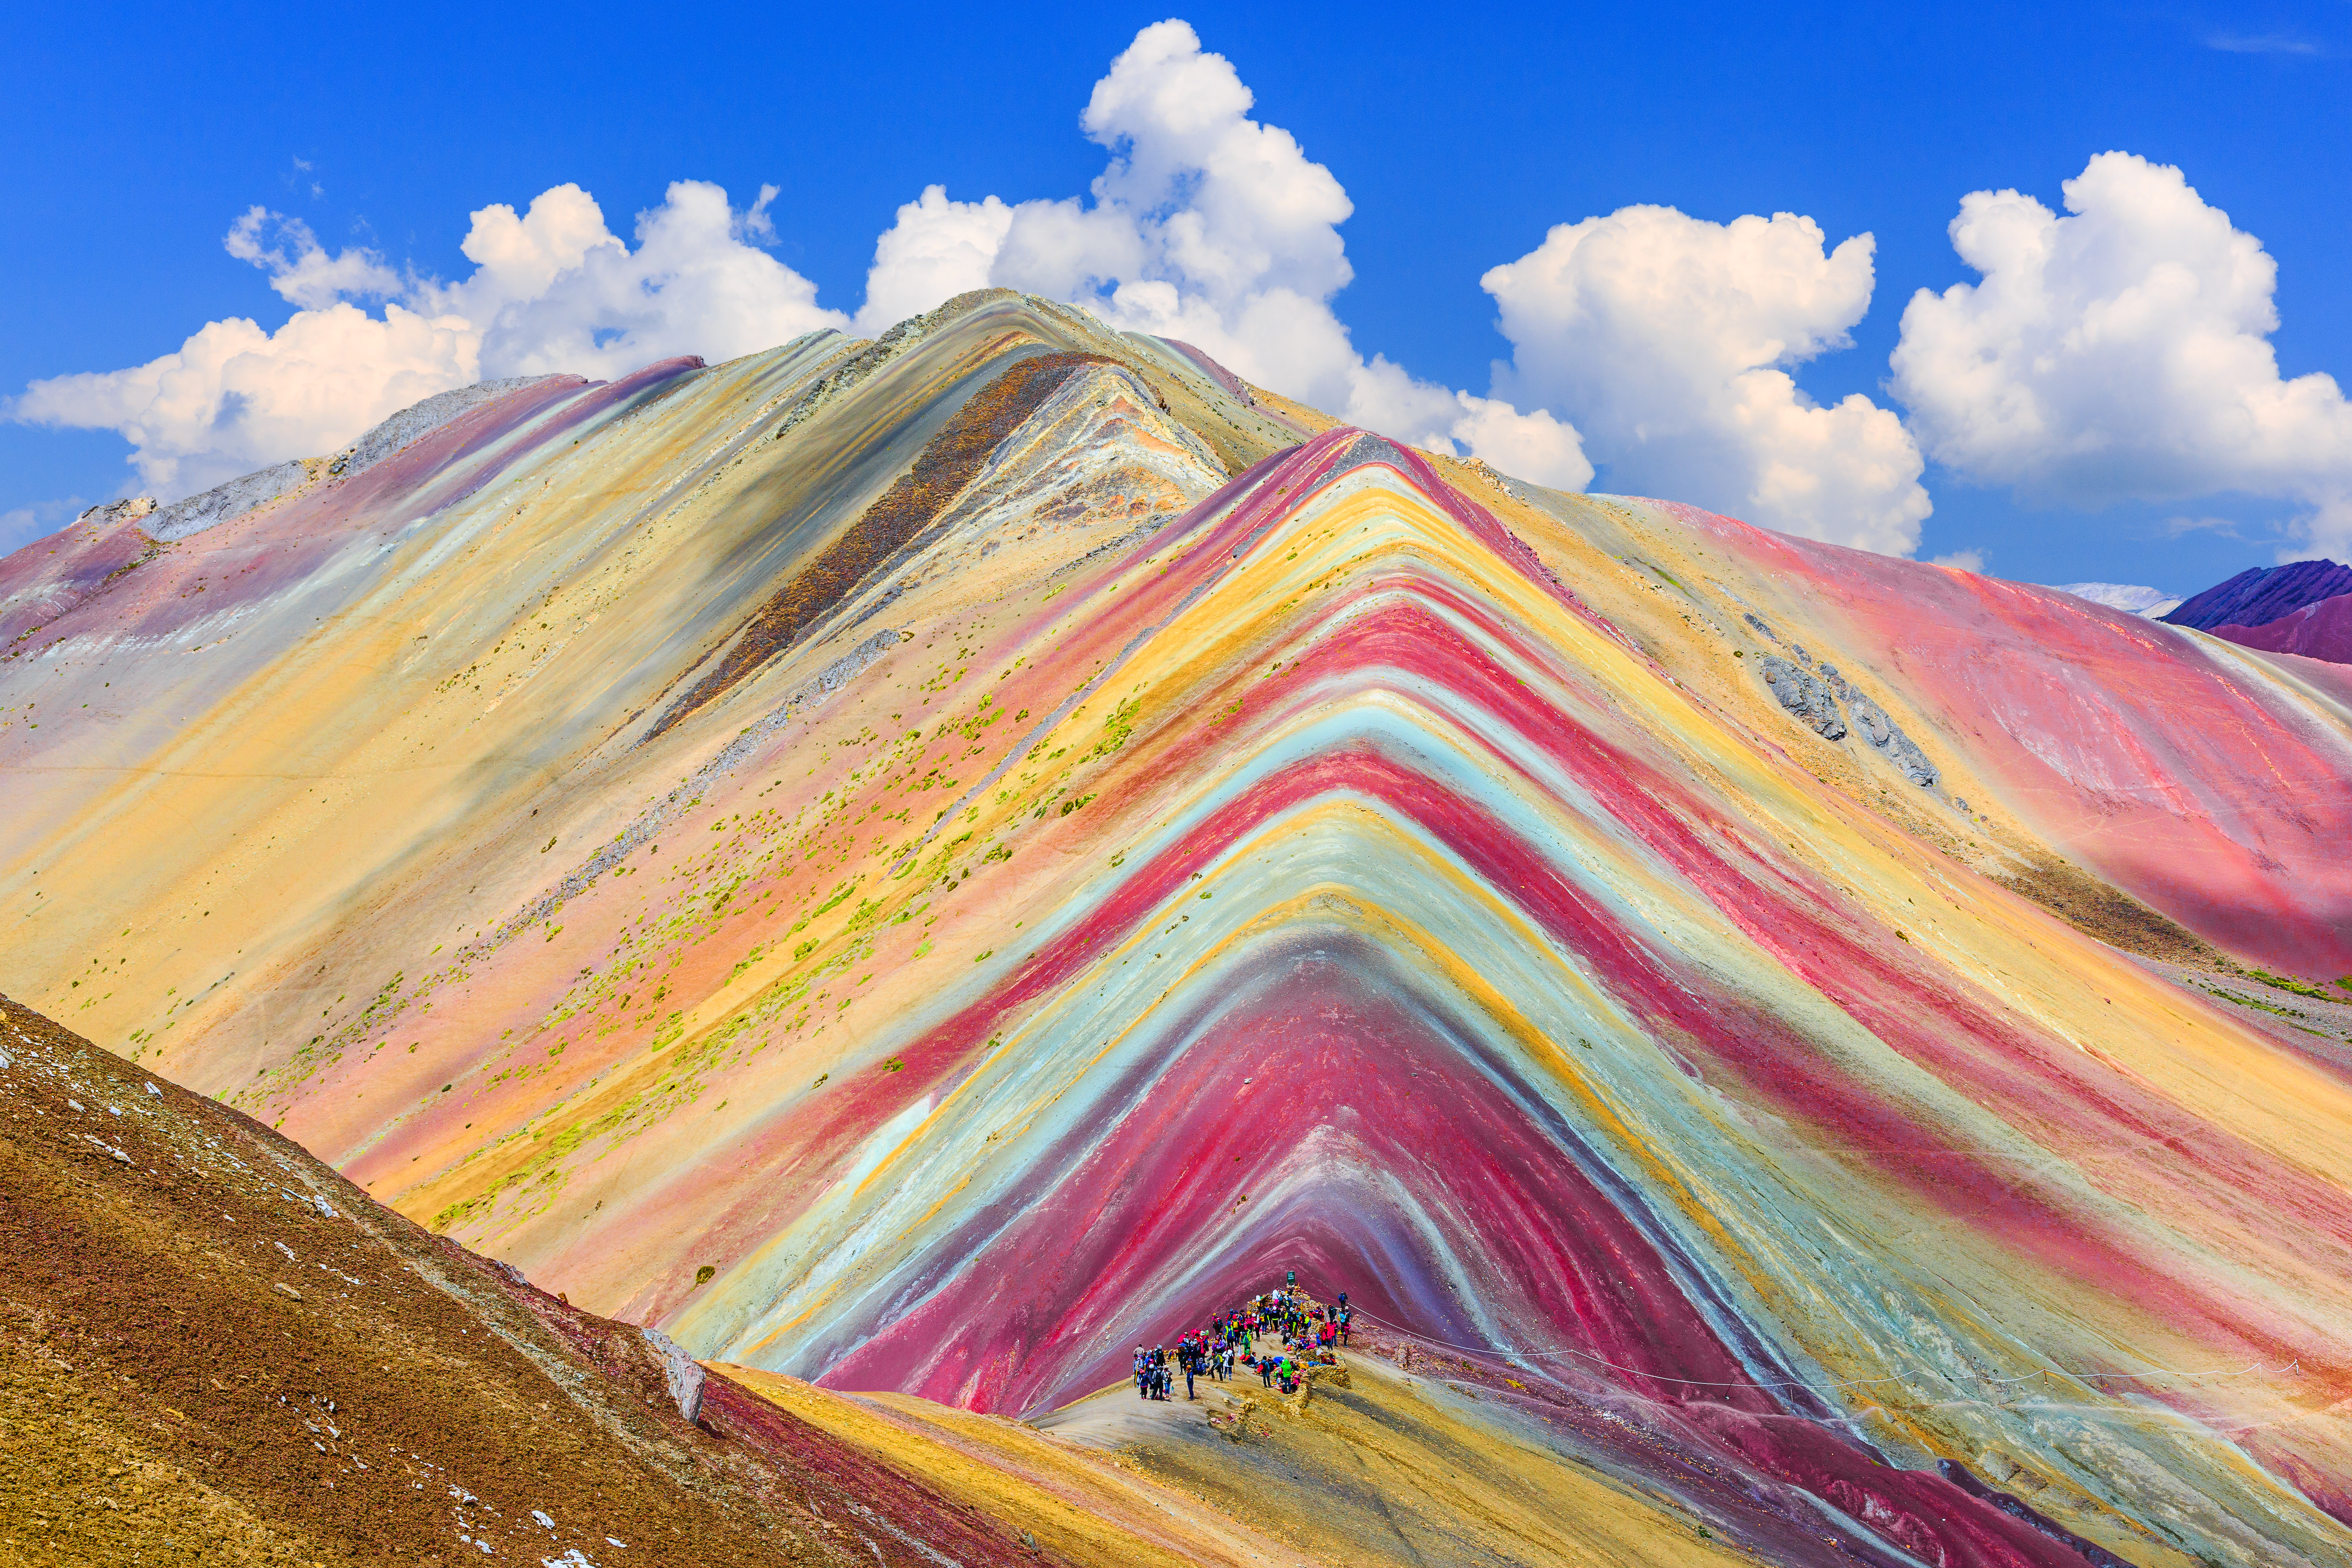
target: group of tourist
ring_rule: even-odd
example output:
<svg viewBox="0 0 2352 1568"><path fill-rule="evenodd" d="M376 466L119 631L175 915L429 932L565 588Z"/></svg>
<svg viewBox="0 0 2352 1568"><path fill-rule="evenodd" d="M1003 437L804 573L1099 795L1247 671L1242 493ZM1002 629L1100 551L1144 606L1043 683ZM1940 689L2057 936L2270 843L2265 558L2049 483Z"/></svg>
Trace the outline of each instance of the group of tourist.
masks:
<svg viewBox="0 0 2352 1568"><path fill-rule="evenodd" d="M1230 1381L1236 1364L1257 1372L1265 1387L1294 1394L1308 1364L1335 1363L1337 1347L1348 1344L1352 1316L1347 1291L1339 1292L1335 1304L1318 1303L1296 1288L1294 1274L1290 1285L1253 1297L1241 1309L1223 1314L1204 1329L1186 1332L1171 1346L1135 1347L1132 1370L1139 1399L1171 1399L1174 1378L1182 1376L1188 1400L1193 1399L1196 1377ZM1261 1352L1257 1341L1272 1338L1281 1348Z"/></svg>

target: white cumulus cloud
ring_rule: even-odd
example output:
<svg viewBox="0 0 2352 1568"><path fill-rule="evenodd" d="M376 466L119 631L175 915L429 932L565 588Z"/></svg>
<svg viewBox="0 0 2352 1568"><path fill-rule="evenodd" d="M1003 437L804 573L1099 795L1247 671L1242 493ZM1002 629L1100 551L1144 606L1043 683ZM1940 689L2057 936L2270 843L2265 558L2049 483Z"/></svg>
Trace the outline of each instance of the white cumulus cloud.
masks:
<svg viewBox="0 0 2352 1568"><path fill-rule="evenodd" d="M2305 546L2339 552L2352 547L2352 407L2333 377L2320 373L2283 379L2268 336L2276 330L2275 263L2257 240L2204 201L2179 170L2116 151L2098 155L2063 188L2065 216L2011 189L1969 194L1949 230L1956 251L1982 280L1916 294L1904 313L1893 382L1929 456L1976 481L2012 486L2029 500L2092 508L2124 500L2173 500L2231 491L2304 502L2298 531Z"/></svg>
<svg viewBox="0 0 2352 1568"><path fill-rule="evenodd" d="M859 328L869 331L970 289L995 284L1079 304L1118 328L1188 341L1249 379L1372 429L1442 450L1468 449L1507 471L1545 485L1579 489L1592 477L1575 428L1559 419L1418 380L1384 357L1360 355L1330 302L1353 277L1339 228L1353 210L1341 184L1285 130L1249 118L1255 98L1224 56L1205 52L1190 25L1173 19L1145 27L1096 85L1080 127L1111 154L1087 199L957 202L936 185L905 206L877 245Z"/></svg>
<svg viewBox="0 0 2352 1568"><path fill-rule="evenodd" d="M139 486L168 500L287 458L331 452L400 407L479 379L561 371L610 378L669 354L732 358L824 327L873 333L973 288L1008 286L1082 306L1115 327L1187 341L1257 383L1370 428L1560 489L1585 489L1602 461L1611 487L1692 500L1780 530L1894 553L1913 553L1931 503L1921 483L1926 460L2039 503L2075 506L2240 494L2296 502L2300 546L2352 555L2352 405L2328 374L2282 377L2273 351L2275 263L2172 168L2108 152L2065 184L2063 214L2009 189L1968 195L1949 234L1979 281L1915 294L1905 310L1890 388L1908 419L1859 394L1822 405L1800 389L1791 372L1848 344L1873 298L1874 240L1865 233L1832 245L1814 219L1789 212L1716 223L1643 205L1553 227L1537 248L1483 275L1511 350L1484 395L1432 383L1356 346L1333 304L1354 277L1340 231L1354 209L1340 182L1286 130L1255 118L1251 89L1180 19L1145 26L1095 85L1078 124L1108 158L1085 195L1013 203L926 187L878 237L856 317L818 305L816 286L771 255L772 185L740 210L719 185L681 180L622 237L576 184L476 211L461 249L472 271L446 280L359 245L331 252L301 220L252 206L224 238L295 310L274 331L243 317L213 321L147 364L36 381L0 412L23 422L121 432ZM2165 529L2236 531L2227 520L2183 513ZM0 537L41 525L21 508L0 515ZM1974 571L1982 557L1966 549L1937 560Z"/></svg>
<svg viewBox="0 0 2352 1568"><path fill-rule="evenodd" d="M1774 529L1896 554L1914 550L1931 502L1919 482L1925 461L1897 416L1857 394L1822 407L1798 388L1787 369L1843 345L1872 298L1874 239L1864 234L1830 249L1813 219L1786 213L1716 224L1663 206L1638 205L1552 228L1536 251L1487 271L1481 282L1500 306L1499 328L1514 347L1510 363L1497 367L1496 389L1569 416L1608 468L1611 487L1696 501Z"/></svg>
<svg viewBox="0 0 2352 1568"><path fill-rule="evenodd" d="M400 293L404 281L373 250L351 247L331 257L301 219L284 217L257 204L233 224L223 244L230 255L256 265L269 274L272 289L290 302L306 309L324 309L345 296L386 298ZM276 243L263 243L274 226Z"/></svg>
<svg viewBox="0 0 2352 1568"><path fill-rule="evenodd" d="M668 354L698 353L716 360L772 346L820 326L845 327L845 316L816 307L814 287L761 248L773 187L740 213L716 184L679 181L635 226L635 248L611 234L593 198L572 184L543 192L522 215L501 204L478 210L462 249L475 272L453 283L398 275L372 251L352 247L330 256L306 226L255 207L237 219L224 240L228 252L262 268L297 311L274 332L244 317L209 322L173 351L142 365L35 381L8 408L12 417L39 425L117 430L130 441L138 485L167 501L286 458L333 452L381 419L431 395L487 378L563 371L609 378ZM384 300L379 314L353 301Z"/></svg>
<svg viewBox="0 0 2352 1568"><path fill-rule="evenodd" d="M543 192L520 217L503 204L478 211L461 249L478 270L464 282L423 291L437 305L475 323L481 332L481 374L486 379L566 371L610 380L664 356L698 353L715 362L769 348L817 328L847 328L847 317L815 304L816 286L759 247L773 234L767 209L778 192L768 184L747 211L733 210L722 187L706 182L682 181L669 185L663 204L637 216L635 250L606 230L597 204L575 184Z"/></svg>
<svg viewBox="0 0 2352 1568"><path fill-rule="evenodd" d="M950 200L942 185L928 186L918 200L900 206L894 226L879 237L855 328L869 336L911 316L920 314L961 293L990 286L991 273L1013 222L1013 209L992 195L974 204Z"/></svg>
<svg viewBox="0 0 2352 1568"><path fill-rule="evenodd" d="M378 318L346 301L299 311L273 334L247 318L207 323L175 350L144 364L113 372L72 374L33 383L13 406L14 416L37 424L118 431L132 444L131 463L142 489L168 501L289 457L332 452L380 419L428 395L478 380L478 334L463 318L427 315L391 303Z"/></svg>

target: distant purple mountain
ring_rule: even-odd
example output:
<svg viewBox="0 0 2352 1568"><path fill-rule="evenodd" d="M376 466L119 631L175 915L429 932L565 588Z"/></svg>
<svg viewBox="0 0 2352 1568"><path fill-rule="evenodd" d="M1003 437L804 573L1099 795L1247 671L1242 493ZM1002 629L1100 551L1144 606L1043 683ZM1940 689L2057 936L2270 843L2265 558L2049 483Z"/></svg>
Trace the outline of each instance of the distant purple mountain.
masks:
<svg viewBox="0 0 2352 1568"><path fill-rule="evenodd" d="M2207 630L2227 624L2249 627L2262 626L2312 603L2352 592L2352 567L2326 560L2312 560L2270 568L2252 568L2194 595L2160 618L2168 623Z"/></svg>
<svg viewBox="0 0 2352 1568"><path fill-rule="evenodd" d="M2213 628L2213 635L2246 647L2270 651L2299 655L2341 664L2352 664L2352 593L2306 605L2283 617L2254 628L2232 624Z"/></svg>

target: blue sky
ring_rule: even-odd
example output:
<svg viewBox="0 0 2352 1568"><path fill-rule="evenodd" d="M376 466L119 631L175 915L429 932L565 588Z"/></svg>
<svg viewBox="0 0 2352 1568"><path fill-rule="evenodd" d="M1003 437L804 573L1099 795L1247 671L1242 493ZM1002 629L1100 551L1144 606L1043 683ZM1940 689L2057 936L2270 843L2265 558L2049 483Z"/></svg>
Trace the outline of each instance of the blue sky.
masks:
<svg viewBox="0 0 2352 1568"><path fill-rule="evenodd" d="M576 182L619 235L676 180L714 181L745 208L764 183L778 186L760 243L816 289L816 306L857 310L879 234L929 184L959 202L1078 197L1105 169L1106 151L1078 127L1093 87L1147 23L1181 15L1255 94L1254 121L1287 131L1353 203L1338 231L1354 276L1328 300L1361 355L1380 354L1433 386L1560 404L1568 383L1528 371L1507 388L1492 365L1513 355L1481 275L1536 250L1550 227L1652 203L1713 224L1788 211L1812 218L1830 247L1862 232L1875 237L1874 286L1850 346L1785 366L1820 405L1858 394L1897 414L1888 363L1912 291L1974 280L1946 233L1965 194L2012 187L2058 211L2063 184L2110 149L2171 167L2275 261L2279 374L2352 371L2352 4L2297 5L1653 5L1506 10L1287 6L521 8L35 7L16 18L0 75L11 112L0 176L16 242L0 248L0 395L46 378L143 364L216 319L248 316L272 331L297 309L222 237L256 204L306 224L328 252L364 247L393 268L461 279L470 213ZM2155 499L2113 499L2133 486L2061 473L2042 457L1981 448L1962 468L1927 462L1917 554L1978 551L1992 574L2034 581L2121 580L2189 591L2278 553L2278 531L2314 509L2309 451L2252 470L2220 455ZM121 434L0 423L0 545L10 546L133 484ZM1705 487L1707 458L1613 447L1578 420L1601 488L1625 471L1668 495L1678 461Z"/></svg>

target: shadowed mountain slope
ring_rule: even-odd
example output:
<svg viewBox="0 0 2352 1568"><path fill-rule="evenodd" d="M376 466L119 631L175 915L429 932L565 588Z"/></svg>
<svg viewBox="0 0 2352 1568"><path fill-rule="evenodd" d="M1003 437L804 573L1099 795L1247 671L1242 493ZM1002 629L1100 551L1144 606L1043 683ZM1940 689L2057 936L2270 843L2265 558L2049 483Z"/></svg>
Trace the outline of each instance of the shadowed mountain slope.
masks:
<svg viewBox="0 0 2352 1568"><path fill-rule="evenodd" d="M608 387L529 387L478 405L372 468L161 546L127 519L47 541L0 564L13 658L0 671L0 757L25 804L0 830L12 983L91 1037L279 1127L388 1204L609 1316L657 1324L697 1354L798 1379L1105 1432L1087 1412L1129 1357L1281 1277L1350 1292L1397 1352L1478 1367L1468 1392L1332 1404L1334 1455L1394 1441L1495 1471L1477 1549L1496 1561L1633 1561L1673 1540L1780 1563L2323 1563L2352 1554L2350 1016L2326 998L2352 961L2352 682L2062 594L1790 539L1661 500L1559 495L1349 428L1067 309L991 292L861 342L824 334L721 367L665 364ZM1570 1497L1562 1465L1642 1505L1620 1536L1515 1538L1501 1521ZM1346 1504L1360 1521L1421 1462L1392 1459ZM1350 1526L1348 1551L1414 1562Z"/></svg>

